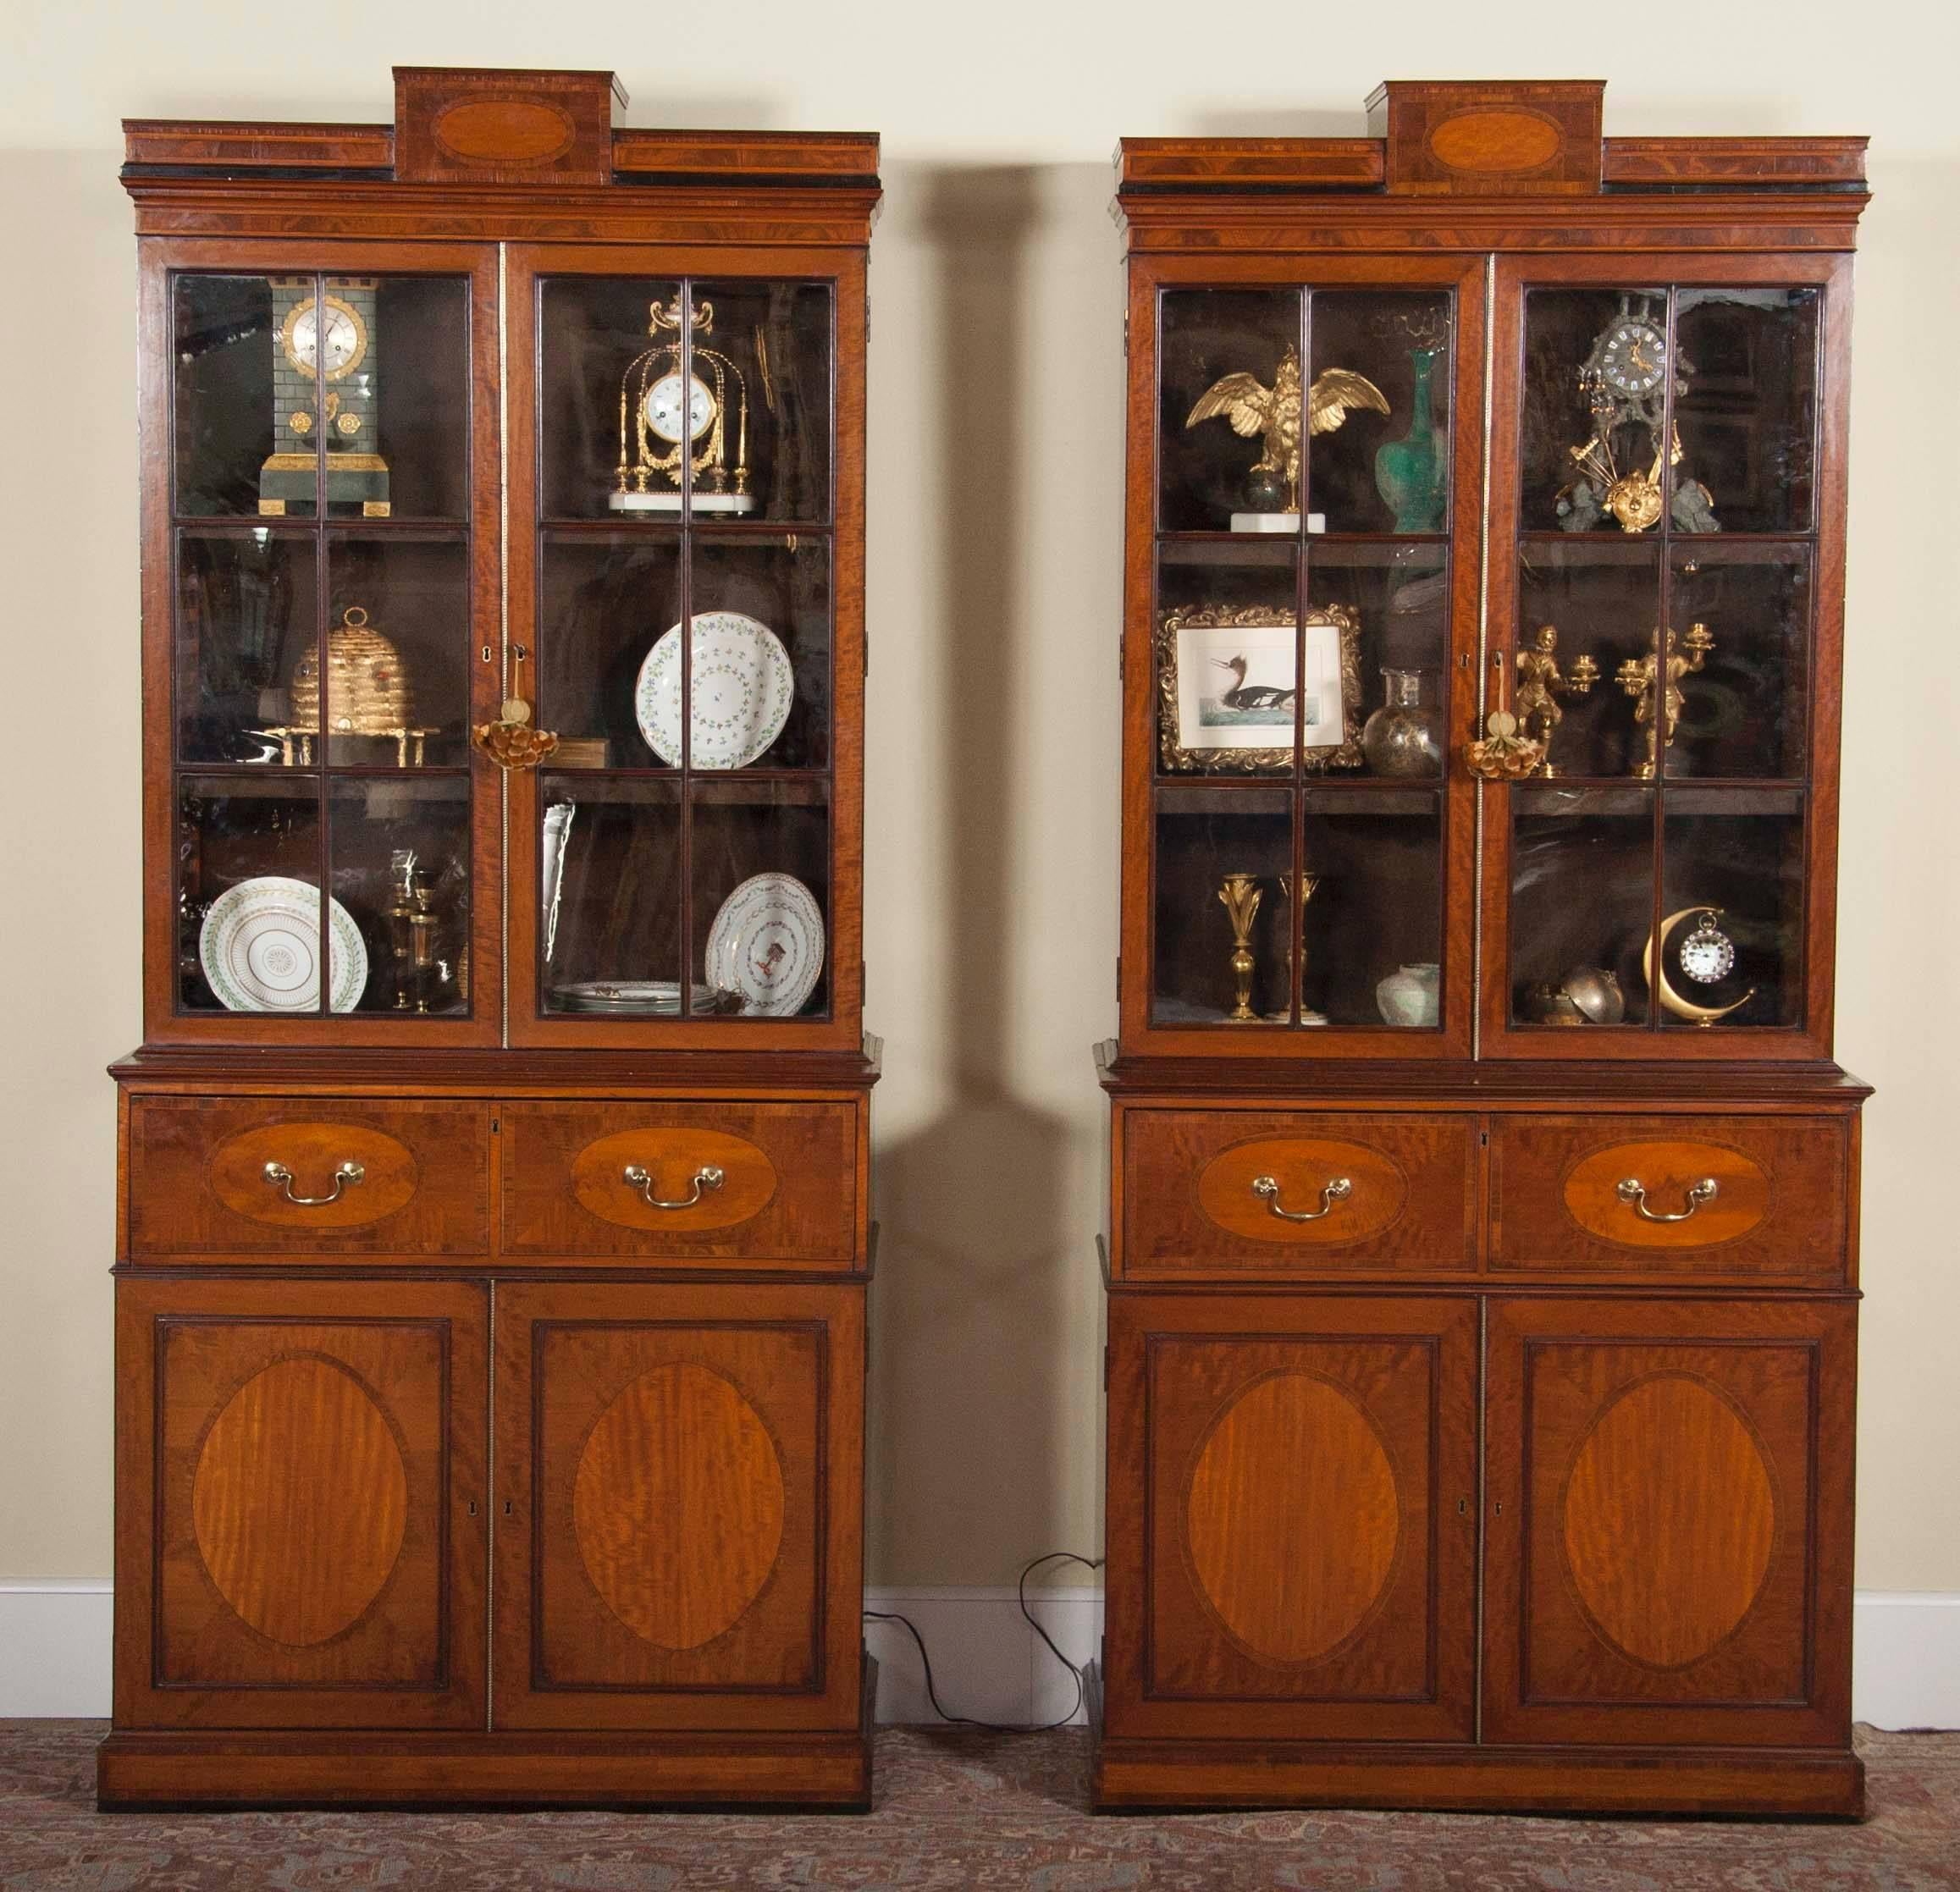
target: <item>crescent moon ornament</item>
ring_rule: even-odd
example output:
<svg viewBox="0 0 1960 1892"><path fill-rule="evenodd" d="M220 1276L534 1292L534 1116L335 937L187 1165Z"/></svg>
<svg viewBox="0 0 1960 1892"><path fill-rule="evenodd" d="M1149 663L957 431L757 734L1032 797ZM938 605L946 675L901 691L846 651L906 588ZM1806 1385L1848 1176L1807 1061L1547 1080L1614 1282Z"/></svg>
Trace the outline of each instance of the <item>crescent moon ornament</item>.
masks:
<svg viewBox="0 0 1960 1892"><path fill-rule="evenodd" d="M1702 1005L1683 996L1670 982L1664 963L1669 937L1679 924L1692 917L1698 920L1697 932L1705 932L1726 946L1730 942L1714 929L1714 920L1724 909L1697 904L1676 911L1665 918L1657 933L1649 935L1643 954L1643 970L1650 990L1665 1010L1704 1029L1738 1010L1753 996L1757 988L1752 985L1742 996L1729 1004L1717 1007ZM1732 965L1733 948L1729 946L1729 962Z"/></svg>

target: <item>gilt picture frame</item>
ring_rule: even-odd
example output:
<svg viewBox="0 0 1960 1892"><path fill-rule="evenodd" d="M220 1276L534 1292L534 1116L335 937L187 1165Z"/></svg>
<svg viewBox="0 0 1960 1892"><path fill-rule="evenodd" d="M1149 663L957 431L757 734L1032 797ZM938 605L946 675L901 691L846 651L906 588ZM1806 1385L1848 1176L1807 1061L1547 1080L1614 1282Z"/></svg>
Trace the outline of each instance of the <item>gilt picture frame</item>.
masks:
<svg viewBox="0 0 1960 1892"><path fill-rule="evenodd" d="M1300 767L1308 773L1361 766L1360 629L1356 615L1341 605L1310 610L1302 622L1295 613L1267 606L1238 608L1200 606L1170 611L1161 619L1155 638L1161 764L1173 773L1288 773L1292 769L1296 659L1303 683Z"/></svg>

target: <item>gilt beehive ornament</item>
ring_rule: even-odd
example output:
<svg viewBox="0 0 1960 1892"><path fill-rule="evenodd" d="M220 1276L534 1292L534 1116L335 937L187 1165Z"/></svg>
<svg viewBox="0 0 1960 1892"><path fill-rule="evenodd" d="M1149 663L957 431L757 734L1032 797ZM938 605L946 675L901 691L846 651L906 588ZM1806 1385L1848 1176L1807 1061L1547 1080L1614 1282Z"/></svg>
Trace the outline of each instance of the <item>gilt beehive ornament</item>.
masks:
<svg viewBox="0 0 1960 1892"><path fill-rule="evenodd" d="M418 765L423 762L425 738L437 731L415 723L413 688L399 651L392 641L372 624L366 609L356 604L345 609L341 623L330 628L327 640L326 714L323 726L318 651L309 648L295 665L290 680L289 719L284 726L268 732L282 739L284 762L311 765L313 739L324 731L329 736L392 740L396 745L398 766Z"/></svg>

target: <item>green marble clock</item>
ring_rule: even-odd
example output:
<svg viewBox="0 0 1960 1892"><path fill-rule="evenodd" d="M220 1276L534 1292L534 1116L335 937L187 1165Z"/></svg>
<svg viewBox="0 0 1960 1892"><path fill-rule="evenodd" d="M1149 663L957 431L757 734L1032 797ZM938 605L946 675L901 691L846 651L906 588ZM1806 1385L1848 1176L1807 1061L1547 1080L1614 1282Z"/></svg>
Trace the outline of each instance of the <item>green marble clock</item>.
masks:
<svg viewBox="0 0 1960 1892"><path fill-rule="evenodd" d="M377 279L334 278L318 295L313 277L272 278L274 321L273 362L274 449L261 467L260 514L280 516L294 504L317 505L318 432L325 431L328 503L357 504L366 517L389 515L389 470L378 441Z"/></svg>

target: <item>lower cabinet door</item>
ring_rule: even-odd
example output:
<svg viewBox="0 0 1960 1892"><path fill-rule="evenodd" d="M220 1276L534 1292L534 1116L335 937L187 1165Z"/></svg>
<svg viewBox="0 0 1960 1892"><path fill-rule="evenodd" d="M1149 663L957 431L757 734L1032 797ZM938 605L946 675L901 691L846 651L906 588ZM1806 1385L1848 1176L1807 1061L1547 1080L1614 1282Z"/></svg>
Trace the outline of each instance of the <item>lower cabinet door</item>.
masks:
<svg viewBox="0 0 1960 1892"><path fill-rule="evenodd" d="M547 1283L496 1287L495 1725L512 1729L855 1729L860 1711L864 1307L861 1287L786 1284Z"/></svg>
<svg viewBox="0 0 1960 1892"><path fill-rule="evenodd" d="M1488 1451L1484 1738L1499 1742L1848 1744L1855 1305L1830 1301L1493 1299L1487 1332Z"/></svg>
<svg viewBox="0 0 1960 1892"><path fill-rule="evenodd" d="M1105 1725L1111 1736L1467 1740L1474 1734L1477 1311L1475 1299L1116 1294L1110 1302Z"/></svg>
<svg viewBox="0 0 1960 1892"><path fill-rule="evenodd" d="M116 1722L120 1728L457 1728L483 1725L486 1556L486 1290L468 1283L143 1280L118 1282Z"/></svg>

